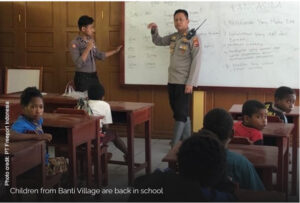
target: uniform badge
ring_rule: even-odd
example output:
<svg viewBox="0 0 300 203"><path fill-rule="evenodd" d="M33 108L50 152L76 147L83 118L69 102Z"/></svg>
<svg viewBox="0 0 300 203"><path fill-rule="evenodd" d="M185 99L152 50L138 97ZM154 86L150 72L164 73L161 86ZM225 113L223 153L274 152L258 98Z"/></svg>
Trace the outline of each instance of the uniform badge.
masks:
<svg viewBox="0 0 300 203"><path fill-rule="evenodd" d="M182 54L184 54L187 49L187 46L182 44L179 46L179 50L180 49Z"/></svg>
<svg viewBox="0 0 300 203"><path fill-rule="evenodd" d="M199 42L197 37L196 36L193 40L193 46L195 47L199 47Z"/></svg>
<svg viewBox="0 0 300 203"><path fill-rule="evenodd" d="M74 48L76 48L76 44L72 44L72 48L76 49Z"/></svg>
<svg viewBox="0 0 300 203"><path fill-rule="evenodd" d="M187 43L188 43L188 40L185 36L182 40L182 42Z"/></svg>
<svg viewBox="0 0 300 203"><path fill-rule="evenodd" d="M174 34L171 38L171 40L175 41L176 40L176 36Z"/></svg>

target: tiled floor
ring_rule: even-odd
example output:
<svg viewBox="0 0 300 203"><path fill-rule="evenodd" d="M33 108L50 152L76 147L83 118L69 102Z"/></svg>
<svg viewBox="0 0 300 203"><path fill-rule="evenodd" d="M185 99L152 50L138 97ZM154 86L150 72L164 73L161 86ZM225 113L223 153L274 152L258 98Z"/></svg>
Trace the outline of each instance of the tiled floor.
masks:
<svg viewBox="0 0 300 203"><path fill-rule="evenodd" d="M151 157L152 171L158 168L163 169L167 167L167 162L161 162L162 159L170 149L169 142L171 140L153 139L151 141ZM127 176L127 166L109 164L109 187L105 187L113 189L116 188L127 188L128 181ZM140 138L135 138L134 145L135 162L144 162L145 158L145 145L144 139ZM103 195L100 201L126 201L129 195ZM123 155L113 144L110 144L107 150L113 154L112 160L123 160ZM145 174L145 170L142 170L136 173L136 177L140 176ZM124 140L126 144L126 139L124 139Z"/></svg>

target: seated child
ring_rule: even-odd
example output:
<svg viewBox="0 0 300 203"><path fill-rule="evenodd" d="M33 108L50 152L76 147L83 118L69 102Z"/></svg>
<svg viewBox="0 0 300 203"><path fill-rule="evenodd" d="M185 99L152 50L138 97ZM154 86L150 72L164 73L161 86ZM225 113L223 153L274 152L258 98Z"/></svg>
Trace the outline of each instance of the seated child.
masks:
<svg viewBox="0 0 300 203"><path fill-rule="evenodd" d="M294 107L294 106L296 99L296 95L294 90L288 87L283 86L276 89L274 97L275 101L274 103L270 102L266 102L265 104L267 111L267 115L270 116L276 116L280 118L284 123L288 123L288 121L285 115L285 113L289 113Z"/></svg>
<svg viewBox="0 0 300 203"><path fill-rule="evenodd" d="M36 140L44 140L50 142L52 138L52 134L44 133L42 127L43 120L42 116L44 111L44 106L42 94L40 92L36 87L28 87L21 93L20 103L22 107L22 115L19 116L15 123L12 125L10 133L10 140L13 141ZM48 159L49 155L46 153L46 163L48 166L47 175L54 175L57 173L61 173L67 171L67 166L66 161L63 157L59 157L51 159ZM50 163L56 163L54 165Z"/></svg>
<svg viewBox="0 0 300 203"><path fill-rule="evenodd" d="M264 186L259 177L254 167L250 161L244 156L231 151L228 149L228 145L233 135L233 121L231 116L228 112L223 109L215 108L207 113L204 118L203 125L203 129L209 130L216 134L219 139L223 144L226 149L227 167L226 166L227 175L232 178L232 181L239 184L239 188L253 190L265 190Z"/></svg>
<svg viewBox="0 0 300 203"><path fill-rule="evenodd" d="M255 144L260 145L264 144L263 143L263 135L261 131L267 124L267 115L266 111L265 106L264 104L258 101L254 100L248 100L243 104L242 113L242 121L241 121L234 123L234 136L245 137Z"/></svg>
<svg viewBox="0 0 300 203"><path fill-rule="evenodd" d="M22 115L19 116L15 123L12 124L11 130L10 141L35 140L45 140L49 142L52 140L52 134L44 133L42 129L43 118L42 118L44 107L43 98L39 90L34 87L28 87L21 93L20 103L22 107Z"/></svg>
<svg viewBox="0 0 300 203"><path fill-rule="evenodd" d="M134 188L140 191L144 189L150 188L154 191L160 189L164 192L158 194L153 193L137 194L131 194L129 200L141 202L145 201L174 202L180 201L184 202L191 201L234 201L235 199L234 194L233 196L234 188L233 183L229 181L226 175L226 164L225 149L212 132L203 130L197 133L183 141L178 153L178 161L179 175L170 170L164 172L157 170L151 174L142 176L136 179L134 184Z"/></svg>
<svg viewBox="0 0 300 203"><path fill-rule="evenodd" d="M103 86L99 84L96 84L91 86L88 90L88 105L90 109L90 114L97 116L104 116L104 118L100 120L100 125L105 134L105 132L108 125L112 123L112 118L110 106L107 102L103 101L102 100L104 96L105 92ZM128 152L127 148L125 144L120 137L116 134L113 143L118 149L124 153L124 159L127 160L127 156Z"/></svg>

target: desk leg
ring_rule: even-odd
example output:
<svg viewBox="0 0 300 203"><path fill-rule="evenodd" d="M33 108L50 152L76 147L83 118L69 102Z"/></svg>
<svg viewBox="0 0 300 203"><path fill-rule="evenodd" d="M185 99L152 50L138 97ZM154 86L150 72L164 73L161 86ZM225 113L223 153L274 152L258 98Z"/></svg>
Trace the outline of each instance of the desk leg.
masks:
<svg viewBox="0 0 300 203"><path fill-rule="evenodd" d="M296 193L298 197L299 195L297 191L297 185L299 184L298 167L298 147L299 129L299 116L295 116L294 118L293 116L294 129L292 133L293 134L292 145L292 189L291 191L292 195L296 195Z"/></svg>
<svg viewBox="0 0 300 203"><path fill-rule="evenodd" d="M278 138L277 140L278 152L278 160L277 177L277 190L279 191L283 191L283 165L284 157L283 148L284 148L283 144L283 140L282 138Z"/></svg>
<svg viewBox="0 0 300 203"><path fill-rule="evenodd" d="M92 183L91 178L92 169L91 158L91 141L88 141L87 144L86 156L87 160L87 184L90 188L91 184L92 186L91 181Z"/></svg>
<svg viewBox="0 0 300 203"><path fill-rule="evenodd" d="M94 161L95 159L95 164L94 162L95 167L94 172L95 170L95 176L96 184L99 188L102 183L102 179L101 162L101 157L102 153L101 155L100 142L100 138L99 136L101 135L95 135L97 136L96 141L95 147L96 146L95 154L94 157L95 155Z"/></svg>
<svg viewBox="0 0 300 203"><path fill-rule="evenodd" d="M128 155L128 185L133 185L134 177L134 126L132 116L131 114L127 114L127 119L128 123L127 130L127 137Z"/></svg>
<svg viewBox="0 0 300 203"><path fill-rule="evenodd" d="M284 177L283 179L284 191L286 195L286 201L288 197L288 184L289 168L289 138L286 139L287 145L286 143L287 147L284 155Z"/></svg>
<svg viewBox="0 0 300 203"><path fill-rule="evenodd" d="M16 167L16 164L14 162L15 159L12 157L10 160L10 172L9 170L10 174L11 182L10 187L12 188L16 188L16 181L17 175L15 171Z"/></svg>
<svg viewBox="0 0 300 203"><path fill-rule="evenodd" d="M151 122L149 117L149 120L145 122L145 151L146 149L145 154L145 158L147 165L146 169L146 173L149 174L151 173Z"/></svg>
<svg viewBox="0 0 300 203"><path fill-rule="evenodd" d="M40 164L41 170L41 187L46 187L46 174L47 170L46 172L47 169L45 165L45 159L46 149L46 145L44 142L41 146L41 166Z"/></svg>
<svg viewBox="0 0 300 203"><path fill-rule="evenodd" d="M270 191L273 190L272 180L272 176L273 168L265 168L258 171L262 172L261 173L262 180L264 184L266 189Z"/></svg>
<svg viewBox="0 0 300 203"><path fill-rule="evenodd" d="M70 166L72 177L73 187L77 187L77 171L76 164L77 166L76 161L76 147L73 141L72 136L72 130L69 129L68 132L68 140L69 150L70 162Z"/></svg>

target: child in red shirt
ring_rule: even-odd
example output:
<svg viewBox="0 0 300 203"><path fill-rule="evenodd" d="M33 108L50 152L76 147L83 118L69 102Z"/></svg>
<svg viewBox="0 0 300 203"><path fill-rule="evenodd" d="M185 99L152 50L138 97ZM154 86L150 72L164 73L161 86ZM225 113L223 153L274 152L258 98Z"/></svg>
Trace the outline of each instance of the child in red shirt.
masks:
<svg viewBox="0 0 300 203"><path fill-rule="evenodd" d="M243 104L242 113L242 117L243 117L241 122L236 122L234 125L234 136L245 137L249 138L249 140L255 144L260 145L264 144L263 143L263 136L261 131L267 124L267 112L264 104L258 101L254 100L248 100Z"/></svg>

